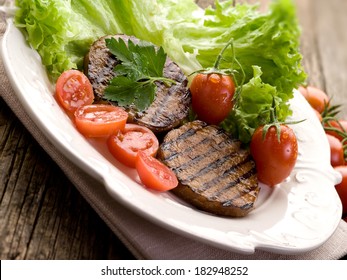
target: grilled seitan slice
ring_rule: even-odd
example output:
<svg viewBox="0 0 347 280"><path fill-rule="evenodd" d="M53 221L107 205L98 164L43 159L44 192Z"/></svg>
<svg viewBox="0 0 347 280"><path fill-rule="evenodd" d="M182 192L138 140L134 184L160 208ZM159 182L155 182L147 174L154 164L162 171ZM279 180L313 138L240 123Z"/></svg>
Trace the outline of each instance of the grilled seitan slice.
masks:
<svg viewBox="0 0 347 280"><path fill-rule="evenodd" d="M164 67L163 76L177 82L169 87L162 82L156 82L157 87L155 101L144 111L139 111L133 106L125 108L129 113L129 122L146 126L155 133L159 133L166 132L180 125L187 120L189 113L189 108L191 101L190 91L187 87L188 82L187 78L177 64L168 58L167 59ZM85 58L84 65L85 73L91 81L97 102L103 101L104 92L110 81L115 75L113 70L115 66L121 62L110 52L106 46L105 39L113 37L117 39L121 38L126 42L131 39L134 43L140 42L136 37L124 35L116 35L112 36L106 36L99 39L93 44Z"/></svg>
<svg viewBox="0 0 347 280"><path fill-rule="evenodd" d="M241 148L241 142L231 138L221 128L198 121L187 123L179 128L173 130L168 133L163 140L158 152L158 158L174 171L178 178L179 182L179 186L171 191L177 195L177 196L200 209L214 214L237 217L241 217L246 215L253 209L260 189L258 183L254 161L252 159L249 151Z"/></svg>

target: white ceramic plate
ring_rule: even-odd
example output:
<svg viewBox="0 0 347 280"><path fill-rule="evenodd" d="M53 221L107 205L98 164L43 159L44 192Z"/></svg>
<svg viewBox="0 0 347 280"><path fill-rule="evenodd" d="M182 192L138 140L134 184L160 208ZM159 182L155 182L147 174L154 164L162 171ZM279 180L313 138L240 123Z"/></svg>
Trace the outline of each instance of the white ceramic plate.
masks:
<svg viewBox="0 0 347 280"><path fill-rule="evenodd" d="M78 133L73 124L53 98L53 86L49 81L37 53L29 47L20 31L8 19L8 28L2 40L2 56L9 79L24 109L47 137L63 154L88 173L94 176L103 183L111 196L131 209L160 225L191 238L225 249L251 255L257 249L286 254L297 254L317 248L333 234L340 220L342 209L341 203L334 187L340 178L330 165L329 147L322 128L308 104L297 92L291 104L296 120L307 119L306 121L293 126L299 142L299 156L295 169L286 181L272 189L263 185L254 211L244 218L228 218L216 216L199 211L179 200L170 193L159 193L150 191L141 185L135 172L117 163L109 154L103 143L88 141Z"/></svg>

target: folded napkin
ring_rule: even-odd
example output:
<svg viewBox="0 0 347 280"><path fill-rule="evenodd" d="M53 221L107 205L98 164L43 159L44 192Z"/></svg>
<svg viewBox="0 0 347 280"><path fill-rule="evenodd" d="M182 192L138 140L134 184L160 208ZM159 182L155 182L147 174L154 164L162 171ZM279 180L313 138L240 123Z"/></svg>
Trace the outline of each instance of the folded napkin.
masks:
<svg viewBox="0 0 347 280"><path fill-rule="evenodd" d="M249 255L244 255L215 248L205 244L189 239L156 225L132 212L115 201L106 191L103 185L98 181L91 177L70 161L55 148L43 134L27 114L17 99L4 70L3 64L0 58L0 95L27 129L42 147L59 166L87 201L95 210L105 222L134 255L138 259L173 259L177 260L200 259L212 259L225 260L229 259L240 260L247 260L261 259L266 260L287 259L285 260L296 259L306 260L313 259L326 260L339 259L347 254L347 223L342 220L334 233L328 241L318 248L312 251L298 255L282 255L261 251L257 251L253 254ZM2 37L6 27L3 16L0 23L0 36Z"/></svg>

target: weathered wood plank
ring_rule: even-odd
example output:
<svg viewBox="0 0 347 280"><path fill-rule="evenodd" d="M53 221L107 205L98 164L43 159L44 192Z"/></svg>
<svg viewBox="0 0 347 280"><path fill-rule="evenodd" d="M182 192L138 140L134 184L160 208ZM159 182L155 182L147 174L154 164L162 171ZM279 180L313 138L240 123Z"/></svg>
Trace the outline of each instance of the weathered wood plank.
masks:
<svg viewBox="0 0 347 280"><path fill-rule="evenodd" d="M38 145L9 109L2 99L0 99L0 168L1 172L0 183L0 259L129 259L134 258L86 202L57 166Z"/></svg>
<svg viewBox="0 0 347 280"><path fill-rule="evenodd" d="M325 82L324 77L322 71L322 65L320 59L319 47L317 44L317 35L315 26L316 14L312 6L314 6L313 1L307 0L302 1L298 0L296 2L298 15L300 23L302 29L301 42L301 51L303 55L303 64L308 76L307 82L312 85L316 86L323 89L325 88Z"/></svg>
<svg viewBox="0 0 347 280"><path fill-rule="evenodd" d="M308 74L308 83L316 86L326 91L329 96L333 98L332 101L335 104L346 104L346 95L345 90L347 87L347 54L346 50L347 42L347 32L344 30L347 25L347 19L346 15L347 7L347 2L340 0L332 0L328 1L320 0L297 0L296 2L298 9L298 15L302 28L301 45L301 49L303 56L303 62L305 69ZM347 107L343 106L340 117L347 118Z"/></svg>

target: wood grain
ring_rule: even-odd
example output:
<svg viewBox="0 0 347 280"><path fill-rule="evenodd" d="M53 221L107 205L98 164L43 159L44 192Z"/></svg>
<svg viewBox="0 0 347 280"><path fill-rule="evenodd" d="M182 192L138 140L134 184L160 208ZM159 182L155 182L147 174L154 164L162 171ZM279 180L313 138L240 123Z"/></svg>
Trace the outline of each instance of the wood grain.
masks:
<svg viewBox="0 0 347 280"><path fill-rule="evenodd" d="M347 31L346 33L347 19L346 15L347 7L347 1L341 0L331 0L327 1L323 0L297 0L298 14L302 28L301 45L301 49L303 56L303 62L305 69L308 74L308 83L324 89L331 98L334 104L344 104L340 117L347 117L346 99L347 77L347 54L346 50L347 44Z"/></svg>
<svg viewBox="0 0 347 280"><path fill-rule="evenodd" d="M0 259L133 259L132 255L117 238L86 202L57 166L41 148L16 118L1 98L0 101L0 252ZM347 55L345 50L347 45L347 33L343 30L347 23L347 18L345 14L347 10L347 1L341 0L297 0L298 15L302 28L301 47L303 55L303 63L308 75L308 82L327 91L336 103L345 104L345 91L347 87ZM204 7L210 5L212 1L199 0L199 4ZM347 111L344 106L340 117L347 117ZM269 1L262 1L262 9L268 5Z"/></svg>
<svg viewBox="0 0 347 280"><path fill-rule="evenodd" d="M1 172L0 183L0 259L133 259L133 257L82 197L57 166L38 145L6 105L0 98L0 168Z"/></svg>

